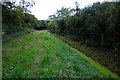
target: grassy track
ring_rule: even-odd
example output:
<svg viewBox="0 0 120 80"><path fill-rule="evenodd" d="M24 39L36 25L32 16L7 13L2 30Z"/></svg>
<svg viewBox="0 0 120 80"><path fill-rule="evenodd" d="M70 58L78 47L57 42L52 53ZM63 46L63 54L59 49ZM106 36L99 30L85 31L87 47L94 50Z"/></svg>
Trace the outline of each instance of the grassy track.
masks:
<svg viewBox="0 0 120 80"><path fill-rule="evenodd" d="M117 78L119 77L108 70L92 60L91 58L85 56L83 53L79 52L63 42L61 40L50 34L46 31L36 31L29 34L28 34L13 40L5 44L3 44L3 56L3 61L2 65L3 71L3 78L64 78L62 77L71 78Z"/></svg>

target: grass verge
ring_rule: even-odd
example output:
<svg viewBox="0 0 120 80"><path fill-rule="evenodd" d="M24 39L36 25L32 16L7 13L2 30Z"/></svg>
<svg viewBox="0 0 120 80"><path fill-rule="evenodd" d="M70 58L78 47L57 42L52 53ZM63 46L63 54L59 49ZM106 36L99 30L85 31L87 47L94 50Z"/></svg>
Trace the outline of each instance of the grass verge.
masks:
<svg viewBox="0 0 120 80"><path fill-rule="evenodd" d="M20 37L16 39L16 38L11 41L6 43L7 44L3 44L3 52L2 50L3 56L2 54L3 60L3 78L91 78L95 79L100 78L119 78L119 77L105 68L101 66L88 57L74 49L70 46L63 42L58 38L51 34L47 31L36 31L31 33ZM105 70L104 72L102 71Z"/></svg>
<svg viewBox="0 0 120 80"><path fill-rule="evenodd" d="M116 55L120 53L113 53L113 52L109 50L109 51L106 49L98 47L100 48L98 48L91 46L89 46L84 43L80 41L76 41L71 38L67 36L61 36L54 34L55 36L59 38L66 43L73 47L79 51L84 53L86 55L102 65L112 71L112 72L117 74L120 75L119 72L120 74L119 59L120 59L119 55Z"/></svg>

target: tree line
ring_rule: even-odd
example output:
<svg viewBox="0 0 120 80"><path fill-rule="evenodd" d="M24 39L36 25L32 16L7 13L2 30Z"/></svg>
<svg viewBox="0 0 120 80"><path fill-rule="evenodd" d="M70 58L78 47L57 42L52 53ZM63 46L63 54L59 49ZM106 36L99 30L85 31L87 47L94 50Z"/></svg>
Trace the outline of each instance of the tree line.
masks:
<svg viewBox="0 0 120 80"><path fill-rule="evenodd" d="M27 28L35 29L39 29L37 30L48 28L49 31L57 34L67 36L73 39L73 40L77 40L87 44L87 45L103 47L111 49L113 49L116 51L120 51L120 23L120 2L105 2L101 3L99 2L95 3L91 6L88 6L83 9L81 9L80 10L79 5L76 1L76 4L75 2L76 8L70 9L72 8L68 8L62 7L61 10L57 10L56 14L50 15L48 21L46 20L38 20L34 15L30 14L29 8L35 5L35 1L29 2L23 0L19 2L19 5L14 2L2 2L2 31L6 33L7 34L13 34L17 32L23 31Z"/></svg>
<svg viewBox="0 0 120 80"><path fill-rule="evenodd" d="M16 4L18 3L15 1L11 2L4 2L0 3L1 5L2 3L2 32L5 32L5 34L10 34L8 35L16 33L23 31L27 30L26 29L26 28L35 29L37 28L42 29L46 28L47 24L47 21L45 20L39 20L33 15L31 13L29 9L30 8L34 6L35 4L36 3L32 0L31 1L31 2L29 1L21 0L18 2L20 4Z"/></svg>
<svg viewBox="0 0 120 80"><path fill-rule="evenodd" d="M52 15L49 16L49 19L48 28L50 32L55 33L61 35L67 36L73 39L73 40L77 40L87 44L87 45L99 47L102 47L110 49L114 49L114 51L119 51L120 53L120 2L105 2L101 3L99 2L95 3L94 2L92 6L88 6L83 9L80 9L79 7L79 3L76 2L76 7L75 9L65 8L63 6L61 10L57 10L56 14Z"/></svg>

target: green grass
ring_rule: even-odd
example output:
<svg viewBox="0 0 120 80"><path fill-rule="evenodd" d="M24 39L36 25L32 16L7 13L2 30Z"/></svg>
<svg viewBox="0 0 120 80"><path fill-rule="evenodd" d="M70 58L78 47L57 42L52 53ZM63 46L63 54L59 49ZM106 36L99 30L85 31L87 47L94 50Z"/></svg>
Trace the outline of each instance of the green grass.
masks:
<svg viewBox="0 0 120 80"><path fill-rule="evenodd" d="M85 56L83 53L79 52L63 42L58 38L50 34L49 35L47 31L36 31L29 34L25 35L4 44L3 45L2 57L3 57L2 63L3 73L3 78L119 78L118 76L110 71L99 64L95 62L90 58Z"/></svg>

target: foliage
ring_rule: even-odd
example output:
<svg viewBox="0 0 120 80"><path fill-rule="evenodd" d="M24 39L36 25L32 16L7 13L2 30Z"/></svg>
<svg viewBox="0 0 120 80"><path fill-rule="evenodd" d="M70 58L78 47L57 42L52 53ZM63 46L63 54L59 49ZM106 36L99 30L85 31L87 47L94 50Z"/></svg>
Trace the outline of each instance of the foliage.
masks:
<svg viewBox="0 0 120 80"><path fill-rule="evenodd" d="M14 10L7 7L3 5L2 6L2 11L3 15L2 13L3 19L3 31L7 33L8 34L12 33L12 29L14 32L15 28L16 28L16 29L21 26L22 17L24 14L19 12L19 10Z"/></svg>
<svg viewBox="0 0 120 80"><path fill-rule="evenodd" d="M48 25L48 21L46 20L37 20L36 26L34 28L38 30L45 29L46 29Z"/></svg>
<svg viewBox="0 0 120 80"><path fill-rule="evenodd" d="M14 39L15 38L19 38L19 37L24 35L29 34L35 30L33 29L32 29L25 27L26 28L22 27L21 26L21 31L17 32L13 34L7 34L3 33L2 36L2 43L4 44Z"/></svg>
<svg viewBox="0 0 120 80"><path fill-rule="evenodd" d="M56 12L56 15L54 15L55 17L50 18L51 20L49 24L52 26L48 29L53 30L50 32L56 33L62 35L73 36L73 39L76 40L80 40L89 45L94 46L104 47L109 49L114 49L116 48L120 50L120 41L119 43L120 37L120 27L119 23L120 11L120 2L112 3L114 2L105 2L101 3L99 2L95 3L91 6L88 6L83 9L81 9L80 10L79 5L76 1L76 9L71 9L62 7L62 9Z"/></svg>
<svg viewBox="0 0 120 80"><path fill-rule="evenodd" d="M35 17L36 16L34 16L29 13L28 12L26 7L26 9L24 12L24 6L25 5L28 7L30 7L34 4L32 3L26 2L30 4L26 4L24 3L24 5L22 5L17 5L16 2L4 2L3 0L2 5L2 16L3 24L2 22L3 26L2 29L3 27L3 32L5 32L5 34L9 34L10 35L15 33L19 33L19 32L24 30L25 27L30 28L36 27L35 26L35 22L38 21Z"/></svg>
<svg viewBox="0 0 120 80"><path fill-rule="evenodd" d="M38 19L33 15L26 13L24 13L24 15L22 23L22 27L27 27L32 28L36 25L34 25L36 20Z"/></svg>

